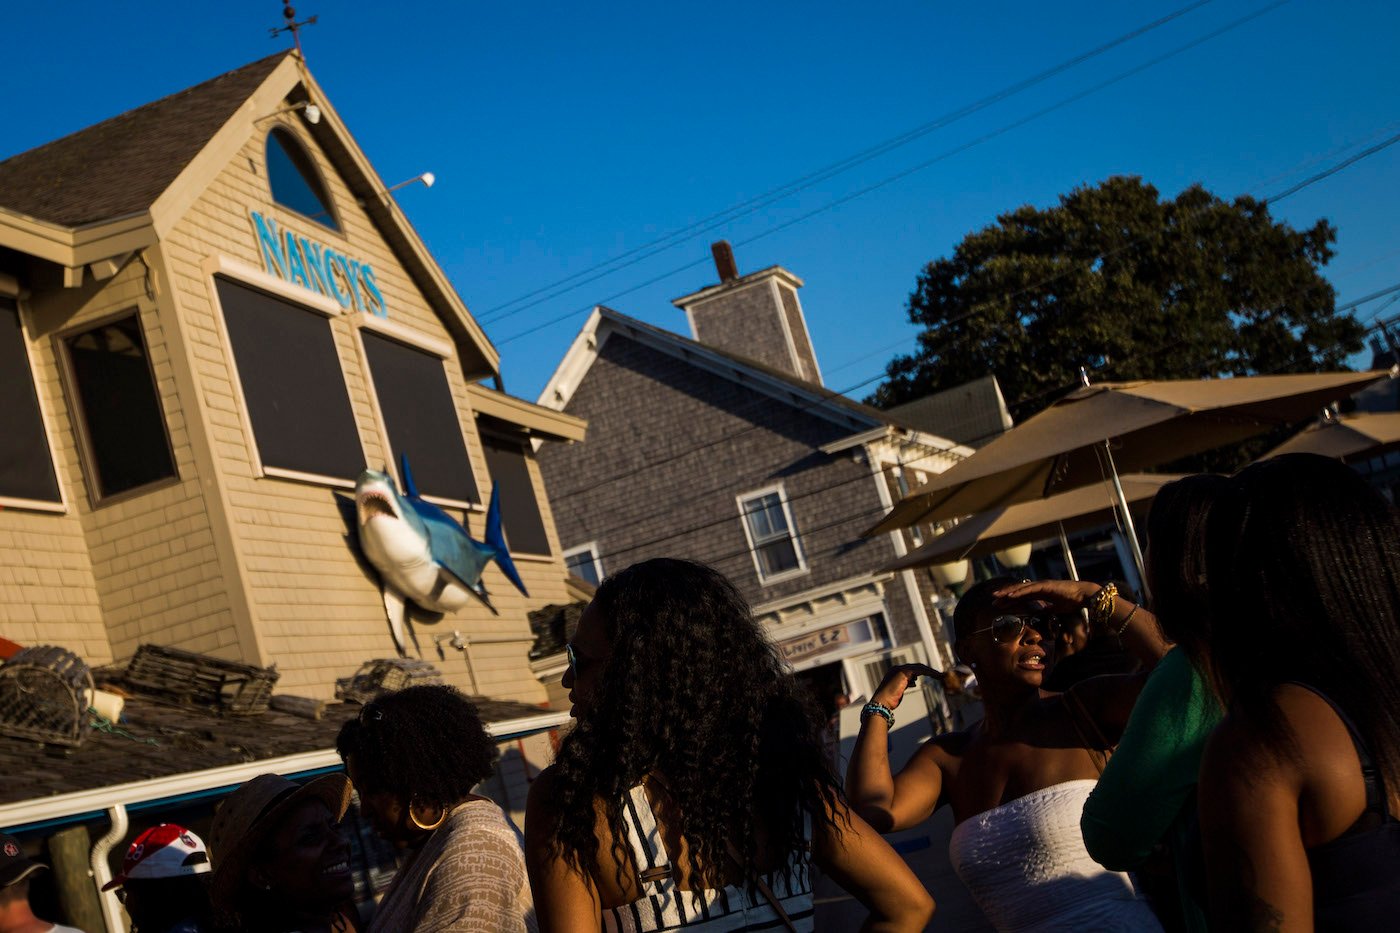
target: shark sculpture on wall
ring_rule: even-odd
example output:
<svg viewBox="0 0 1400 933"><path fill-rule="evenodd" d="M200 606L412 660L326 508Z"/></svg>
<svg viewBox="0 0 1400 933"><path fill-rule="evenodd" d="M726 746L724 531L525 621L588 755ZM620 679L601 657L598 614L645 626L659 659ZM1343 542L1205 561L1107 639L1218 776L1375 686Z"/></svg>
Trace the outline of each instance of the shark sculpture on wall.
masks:
<svg viewBox="0 0 1400 933"><path fill-rule="evenodd" d="M407 657L405 635L411 636L417 647L408 602L435 614L458 611L474 597L495 612L481 578L486 564L494 559L505 575L522 594L529 595L508 552L502 529L498 488L493 487L486 522L485 542L474 540L460 523L418 494L406 456L401 459L405 495L400 494L391 477L384 472L365 469L357 479L353 504L354 528L362 554L380 574L385 610L400 657Z"/></svg>

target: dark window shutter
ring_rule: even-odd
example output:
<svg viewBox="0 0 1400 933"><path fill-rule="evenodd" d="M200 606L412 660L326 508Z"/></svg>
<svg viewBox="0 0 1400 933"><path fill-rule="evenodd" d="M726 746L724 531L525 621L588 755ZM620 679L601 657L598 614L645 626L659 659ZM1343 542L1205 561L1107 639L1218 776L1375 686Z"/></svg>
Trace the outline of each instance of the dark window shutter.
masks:
<svg viewBox="0 0 1400 933"><path fill-rule="evenodd" d="M512 553L550 554L548 539L531 481L524 451L520 442L483 433L482 438L487 464L492 480L500 490L502 519L505 534Z"/></svg>
<svg viewBox="0 0 1400 933"><path fill-rule="evenodd" d="M324 316L223 278L215 280L262 466L353 480L364 469L365 460L329 322Z"/></svg>
<svg viewBox="0 0 1400 933"><path fill-rule="evenodd" d="M400 455L407 455L417 487L421 493L470 502L481 502L471 470L463 435L442 359L371 332L361 330L374 385L396 466Z"/></svg>
<svg viewBox="0 0 1400 933"><path fill-rule="evenodd" d="M0 399L4 400L0 407L0 496L49 502L61 502L61 496L41 415L16 303L12 298L0 297Z"/></svg>
<svg viewBox="0 0 1400 933"><path fill-rule="evenodd" d="M107 497L176 476L172 452L138 314L91 328L64 341L75 384L78 409L83 420L92 476L98 486L96 498Z"/></svg>

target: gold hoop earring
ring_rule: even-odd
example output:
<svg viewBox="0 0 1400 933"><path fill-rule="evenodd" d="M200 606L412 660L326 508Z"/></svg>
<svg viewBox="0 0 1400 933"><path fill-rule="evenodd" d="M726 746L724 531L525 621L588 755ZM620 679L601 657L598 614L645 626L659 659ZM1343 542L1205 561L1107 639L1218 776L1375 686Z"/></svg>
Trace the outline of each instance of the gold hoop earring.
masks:
<svg viewBox="0 0 1400 933"><path fill-rule="evenodd" d="M447 816L447 811L445 808L440 811L440 814L436 821L429 825L420 822L415 812L413 803L410 803L408 810L409 819L412 825L420 831L429 832L439 827L445 820Z"/></svg>

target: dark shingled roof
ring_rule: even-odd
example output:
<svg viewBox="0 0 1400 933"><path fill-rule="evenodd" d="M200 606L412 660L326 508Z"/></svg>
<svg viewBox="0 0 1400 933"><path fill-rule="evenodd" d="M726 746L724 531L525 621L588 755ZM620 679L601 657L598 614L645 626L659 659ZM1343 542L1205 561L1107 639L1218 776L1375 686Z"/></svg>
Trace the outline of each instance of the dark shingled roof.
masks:
<svg viewBox="0 0 1400 933"><path fill-rule="evenodd" d="M854 400L819 383L806 380L780 369L650 324L600 304L599 311L616 322L651 333L680 346L689 345L725 358L740 366L789 384L797 389L821 396L826 403L867 419L876 424L887 424L906 429L918 429L914 425L892 415L888 412Z"/></svg>
<svg viewBox="0 0 1400 933"><path fill-rule="evenodd" d="M142 697L128 698L117 731L90 730L79 747L42 746L29 740L0 735L0 805L284 756L333 748L341 725L362 708L356 703L329 703L321 720L311 720L272 710L258 716L220 716L202 710L158 704ZM522 703L474 696L470 698L487 724L541 715L549 710Z"/></svg>
<svg viewBox="0 0 1400 933"><path fill-rule="evenodd" d="M56 224L75 227L145 211L171 183L285 57L291 53L284 51L0 162L0 208Z"/></svg>

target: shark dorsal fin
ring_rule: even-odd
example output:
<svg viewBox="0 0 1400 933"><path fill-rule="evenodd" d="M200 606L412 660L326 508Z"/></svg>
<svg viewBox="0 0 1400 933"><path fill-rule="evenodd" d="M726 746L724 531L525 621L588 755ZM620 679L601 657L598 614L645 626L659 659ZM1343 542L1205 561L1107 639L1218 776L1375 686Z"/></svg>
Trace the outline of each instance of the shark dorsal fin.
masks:
<svg viewBox="0 0 1400 933"><path fill-rule="evenodd" d="M406 454L402 454L400 459L401 461L401 473L403 479L405 498L418 498L418 492L412 474L408 458Z"/></svg>

